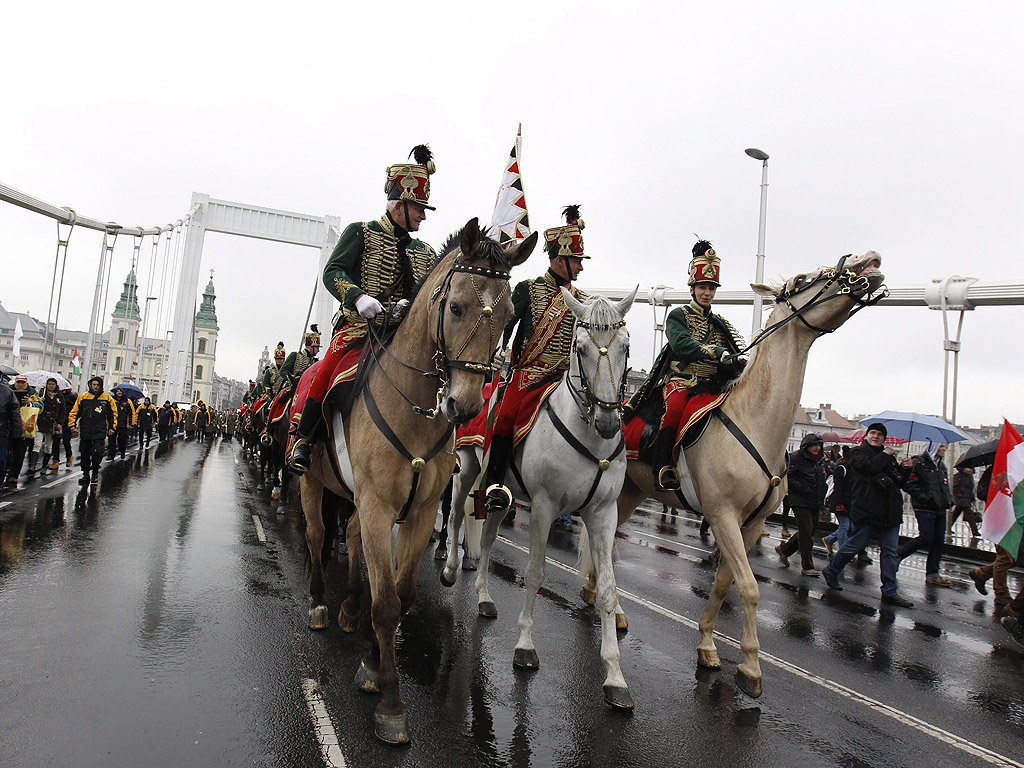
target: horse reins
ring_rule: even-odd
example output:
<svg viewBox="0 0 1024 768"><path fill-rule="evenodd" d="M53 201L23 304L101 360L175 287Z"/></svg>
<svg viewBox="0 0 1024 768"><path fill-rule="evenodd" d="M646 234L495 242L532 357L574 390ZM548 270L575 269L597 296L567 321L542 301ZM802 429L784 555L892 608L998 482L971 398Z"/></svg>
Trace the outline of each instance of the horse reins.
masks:
<svg viewBox="0 0 1024 768"><path fill-rule="evenodd" d="M618 398L615 402L604 401L594 395L591 382L600 376L602 360L606 362L609 376L614 386L615 376L608 352L620 329L626 326L624 319L612 324L595 324L577 319L576 326L585 329L594 347L598 349L599 355L595 366L594 377L589 382L585 375L582 357L574 335L572 351L576 358L580 385L579 390L573 385L571 376L567 371L566 379L567 385L580 411L580 417L592 426L595 407L607 410L616 410L621 414L623 406L622 402L627 384L628 367L624 367L623 373L617 388ZM594 338L592 333L596 331L613 331L607 345L602 346Z"/></svg>

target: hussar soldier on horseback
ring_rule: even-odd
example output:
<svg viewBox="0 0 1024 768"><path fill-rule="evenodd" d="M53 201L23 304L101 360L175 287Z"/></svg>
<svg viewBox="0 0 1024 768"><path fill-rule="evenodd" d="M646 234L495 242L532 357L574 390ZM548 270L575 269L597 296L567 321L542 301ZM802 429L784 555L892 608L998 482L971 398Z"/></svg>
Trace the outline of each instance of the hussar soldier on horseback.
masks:
<svg viewBox="0 0 1024 768"><path fill-rule="evenodd" d="M264 370L263 375L257 389L258 393L264 395L271 401L286 381L282 375L282 370L286 357L286 353L283 341L278 343L274 353L274 364L269 366Z"/></svg>
<svg viewBox="0 0 1024 768"><path fill-rule="evenodd" d="M288 355L280 369L280 374L285 384L293 387L304 372L314 363L318 361L321 337L317 324L312 324L309 331L303 336L303 349L299 350Z"/></svg>
<svg viewBox="0 0 1024 768"><path fill-rule="evenodd" d="M583 260L589 258L584 252L582 233L584 226L578 205L569 205L562 210L567 224L547 229L544 234L545 246L550 262L548 271L538 278L519 282L512 295L515 315L505 329L504 344L515 334L512 350L511 374L501 393L488 443L487 488L485 507L489 512L507 511L513 502L511 491L504 485L504 479L515 445L532 427L540 405L569 367L569 356L572 345L573 315L566 304L560 288L564 287L581 303L589 297L571 284L584 269Z"/></svg>
<svg viewBox="0 0 1024 768"><path fill-rule="evenodd" d="M715 383L734 377L742 363L739 357L739 334L725 318L712 312L711 305L720 284L720 260L710 242L700 239L693 247L688 278L692 299L689 304L676 308L668 315L665 326L666 344L655 363L651 374L630 402L628 410L637 410L647 397L660 390L664 408L652 454L652 467L658 491L678 491L682 485L673 454L679 426L689 394L697 387L713 387Z"/></svg>
<svg viewBox="0 0 1024 768"><path fill-rule="evenodd" d="M388 166L385 188L388 202L385 213L378 220L352 223L344 230L321 275L325 286L342 304L335 321L331 341L310 388L295 433L296 438L288 464L299 473L308 471L312 447L323 421L323 401L336 384L350 384L354 380L360 357L372 325L376 335L385 332L389 324L394 325L395 312L401 313L408 307L416 285L429 271L436 259L436 253L430 245L412 237L433 207L429 203L429 177L436 169L427 145L417 145L410 154L414 161Z"/></svg>

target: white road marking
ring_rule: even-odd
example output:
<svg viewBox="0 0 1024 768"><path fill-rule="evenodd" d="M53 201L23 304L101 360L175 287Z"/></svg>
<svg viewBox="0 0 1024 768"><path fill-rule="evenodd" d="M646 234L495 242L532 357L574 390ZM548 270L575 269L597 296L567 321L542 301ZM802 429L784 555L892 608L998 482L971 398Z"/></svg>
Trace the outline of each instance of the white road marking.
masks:
<svg viewBox="0 0 1024 768"><path fill-rule="evenodd" d="M1024 768L1024 763L1018 762L893 707L826 678L821 677L778 657L760 650L759 655L760 660L784 670L813 684L868 707L874 711L996 766L1003 768ZM619 588L619 596L693 629L698 629L698 623L658 604ZM573 575L580 576L580 571L552 558L546 557L548 563ZM730 646L740 650L739 641L716 630L715 637ZM529 549L498 535L497 540L528 555Z"/></svg>
<svg viewBox="0 0 1024 768"><path fill-rule="evenodd" d="M64 477L47 484L42 485L41 488L46 489L50 488L63 483L71 479L76 478L82 475L81 471L76 473L67 475Z"/></svg>
<svg viewBox="0 0 1024 768"><path fill-rule="evenodd" d="M306 678L302 680L302 688L324 763L329 768L345 768L348 764L341 750L331 717L326 707L318 685L312 679Z"/></svg>
<svg viewBox="0 0 1024 768"><path fill-rule="evenodd" d="M267 539L259 516L254 514L252 517L256 530L258 538L261 543L266 543Z"/></svg>
<svg viewBox="0 0 1024 768"><path fill-rule="evenodd" d="M0 502L0 509L2 509L12 504L12 502L4 501L6 502Z"/></svg>

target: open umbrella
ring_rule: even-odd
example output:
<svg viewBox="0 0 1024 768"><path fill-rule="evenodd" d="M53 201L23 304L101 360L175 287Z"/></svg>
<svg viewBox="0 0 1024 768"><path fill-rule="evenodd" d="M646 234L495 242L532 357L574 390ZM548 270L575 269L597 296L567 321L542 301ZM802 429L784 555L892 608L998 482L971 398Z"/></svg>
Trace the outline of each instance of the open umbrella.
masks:
<svg viewBox="0 0 1024 768"><path fill-rule="evenodd" d="M886 428L888 436L902 438L909 442L918 441L926 441L936 444L957 442L970 439L968 435L939 417L929 416L913 412L885 411L881 413L861 419L860 423L867 425L877 422L882 423Z"/></svg>
<svg viewBox="0 0 1024 768"><path fill-rule="evenodd" d="M16 369L11 366L4 364L0 364L0 371L6 375L11 376L17 376L20 372Z"/></svg>
<svg viewBox="0 0 1024 768"><path fill-rule="evenodd" d="M989 441L972 446L964 453L956 463L954 467L975 467L992 465L995 461L995 457L998 447L999 439L994 439Z"/></svg>
<svg viewBox="0 0 1024 768"><path fill-rule="evenodd" d="M142 391L134 384L126 382L114 385L110 389L111 392L116 389L121 389L127 399L134 400L144 397Z"/></svg>
<svg viewBox="0 0 1024 768"><path fill-rule="evenodd" d="M29 385L41 389L45 388L46 381L50 378L55 379L59 389L68 389L72 388L71 383L64 377L60 374L44 370L36 370L24 373L28 381Z"/></svg>

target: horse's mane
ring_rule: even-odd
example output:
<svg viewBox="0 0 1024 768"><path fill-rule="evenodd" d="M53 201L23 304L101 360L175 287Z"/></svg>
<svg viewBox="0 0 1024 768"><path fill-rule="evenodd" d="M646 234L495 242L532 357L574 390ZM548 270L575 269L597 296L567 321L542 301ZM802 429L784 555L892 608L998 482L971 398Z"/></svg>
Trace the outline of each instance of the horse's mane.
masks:
<svg viewBox="0 0 1024 768"><path fill-rule="evenodd" d="M597 326L609 326L620 321L622 319L616 308L616 303L604 296L598 295L593 295L584 304L585 315L582 320Z"/></svg>
<svg viewBox="0 0 1024 768"><path fill-rule="evenodd" d="M471 256L473 260L481 259L486 260L489 266L508 271L511 267L509 258L502 246L488 236L484 227L479 227L480 241L475 251ZM465 229L465 227L451 233L444 241L434 260L421 280L414 286L413 295L413 300L423 285L428 281L438 265L460 247L462 235Z"/></svg>

